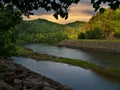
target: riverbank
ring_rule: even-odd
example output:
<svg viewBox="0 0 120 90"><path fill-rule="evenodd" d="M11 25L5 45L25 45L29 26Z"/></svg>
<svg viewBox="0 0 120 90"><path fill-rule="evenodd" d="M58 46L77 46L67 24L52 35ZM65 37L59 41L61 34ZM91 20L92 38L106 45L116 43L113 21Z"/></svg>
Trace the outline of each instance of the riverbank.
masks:
<svg viewBox="0 0 120 90"><path fill-rule="evenodd" d="M23 48L19 48L18 50L19 56L21 56L31 58L42 61L50 61L64 63L72 65L81 67L87 69L89 69L95 72L104 77L110 78L110 80L112 76L112 79L119 81L118 80L120 81L120 68L116 68L106 67L99 66L88 62L87 61L79 60L72 59L59 57L54 56L45 54L40 54L36 52L31 51L33 50Z"/></svg>
<svg viewBox="0 0 120 90"><path fill-rule="evenodd" d="M6 60L6 59L0 57L0 90L73 90L69 88L65 86L64 86L61 84L46 77L36 73L20 65L15 63L10 60Z"/></svg>
<svg viewBox="0 0 120 90"><path fill-rule="evenodd" d="M77 48L78 49L90 51L101 52L116 53L120 53L120 40L63 40L65 41L61 41L58 45L60 46L64 46L73 48Z"/></svg>

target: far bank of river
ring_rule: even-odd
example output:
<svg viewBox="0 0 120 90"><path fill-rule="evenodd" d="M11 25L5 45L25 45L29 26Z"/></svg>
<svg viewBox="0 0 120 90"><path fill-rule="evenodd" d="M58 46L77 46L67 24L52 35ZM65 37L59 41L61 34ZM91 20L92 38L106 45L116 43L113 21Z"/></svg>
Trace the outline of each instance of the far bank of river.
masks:
<svg viewBox="0 0 120 90"><path fill-rule="evenodd" d="M115 53L119 53L120 55L120 40L110 40L112 41L108 40L64 40L60 42L59 45L61 46L65 46L74 48L81 49L88 51L103 52Z"/></svg>

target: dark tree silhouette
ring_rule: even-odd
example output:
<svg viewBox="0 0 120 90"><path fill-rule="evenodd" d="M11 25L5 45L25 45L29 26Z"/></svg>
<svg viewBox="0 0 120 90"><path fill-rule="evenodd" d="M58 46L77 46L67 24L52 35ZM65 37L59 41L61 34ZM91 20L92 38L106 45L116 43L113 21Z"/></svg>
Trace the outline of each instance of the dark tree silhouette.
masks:
<svg viewBox="0 0 120 90"><path fill-rule="evenodd" d="M18 10L25 15L28 16L32 14L32 15L34 14L30 11L35 10L36 10L40 7L45 9L45 10L49 11L53 10L54 12L54 16L57 20L58 19L58 15L59 15L63 18L67 19L68 17L68 10L70 5L74 3L78 4L77 3L81 0L0 0L0 9L3 4L5 6L10 4L14 6L14 9ZM100 10L102 13L104 10L105 9L100 6L103 2L103 4L109 4L107 5L111 7L110 8L115 10L119 7L120 3L120 0L90 0L92 5L93 5L93 8L95 8L95 11Z"/></svg>

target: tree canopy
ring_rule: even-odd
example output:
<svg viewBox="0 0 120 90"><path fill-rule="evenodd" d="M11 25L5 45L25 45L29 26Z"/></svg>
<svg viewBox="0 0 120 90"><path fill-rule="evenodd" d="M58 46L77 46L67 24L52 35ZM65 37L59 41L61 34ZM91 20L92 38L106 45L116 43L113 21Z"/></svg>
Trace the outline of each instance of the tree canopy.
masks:
<svg viewBox="0 0 120 90"><path fill-rule="evenodd" d="M52 11L50 10L54 11L54 16L57 20L58 19L58 15L59 15L63 18L67 19L68 17L69 6L74 3L78 4L77 3L81 0L0 0L0 8L4 6L5 7L13 5L13 8L16 10L21 12L21 14L23 14L27 16L32 15L30 14L34 14L30 11L35 10L37 10L39 7L43 8L48 11ZM120 0L90 0L92 5L93 5L93 8L95 8L95 11L100 10L102 13L104 10L105 9L100 6L102 4L108 4L108 6L112 9L116 10L118 8L120 4Z"/></svg>

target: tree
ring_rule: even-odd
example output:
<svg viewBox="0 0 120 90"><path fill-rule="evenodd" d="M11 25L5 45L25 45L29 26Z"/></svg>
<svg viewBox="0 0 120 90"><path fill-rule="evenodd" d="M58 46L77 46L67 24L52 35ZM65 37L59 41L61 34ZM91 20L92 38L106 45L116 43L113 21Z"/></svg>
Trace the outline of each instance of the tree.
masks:
<svg viewBox="0 0 120 90"><path fill-rule="evenodd" d="M14 6L9 4L10 5L5 6L1 4L0 5L0 56L4 56L9 57L7 56L15 55L16 53L16 47L14 43L16 42L15 38L15 34L13 32L11 28L12 27L14 26L22 20L21 15L22 14L18 11L14 9L13 10Z"/></svg>
<svg viewBox="0 0 120 90"><path fill-rule="evenodd" d="M29 15L33 15L32 10L36 10L40 7L45 9L47 11L54 11L54 16L57 20L58 19L58 15L59 15L63 18L67 19L68 17L69 6L73 3L77 3L76 4L81 0L0 0L0 56L4 55L5 57L5 53L8 52L7 48L8 50L9 46L11 49L9 51L12 50L15 46L12 44L12 47L11 44L12 43L16 43L15 42L15 37L12 36L14 36L13 33L9 33L9 30L16 25L22 20L21 16L24 14L25 16L29 17ZM120 0L91 0L91 4L93 5L93 8L95 8L95 11L100 10L102 12L104 12L104 8L100 7L101 3L108 3L108 6L110 6L110 8L115 10L119 7L120 3ZM6 55L9 56L13 55L13 53L12 53L8 54ZM6 50L6 51L3 55L3 53ZM7 47L5 50L6 45ZM6 43L7 42L8 42L10 43Z"/></svg>
<svg viewBox="0 0 120 90"><path fill-rule="evenodd" d="M9 5L13 5L15 10L22 12L20 13L23 14L29 17L29 15L34 14L31 11L35 9L36 10L40 7L45 9L45 10L49 11L53 10L54 12L54 16L57 20L58 19L58 15L59 15L63 18L67 19L68 17L69 6L74 3L78 4L77 3L81 0L0 0L0 9L2 5L3 6L5 7ZM120 0L91 0L91 4L93 5L93 8L95 8L95 11L100 10L102 13L104 10L105 9L100 6L103 2L104 4L107 3L110 8L116 10L118 7L119 9L120 1Z"/></svg>

